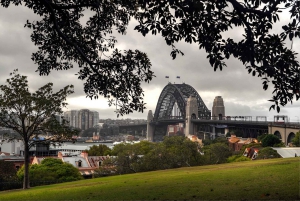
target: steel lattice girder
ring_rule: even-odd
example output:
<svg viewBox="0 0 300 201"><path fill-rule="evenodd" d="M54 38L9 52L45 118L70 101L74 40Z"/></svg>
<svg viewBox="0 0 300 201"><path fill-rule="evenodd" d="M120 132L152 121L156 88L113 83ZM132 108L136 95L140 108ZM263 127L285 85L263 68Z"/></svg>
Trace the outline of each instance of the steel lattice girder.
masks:
<svg viewBox="0 0 300 201"><path fill-rule="evenodd" d="M209 111L202 99L198 93L194 88L189 85L185 84L174 84L168 83L170 84L166 85L162 91L158 100L154 115L154 121L157 121L159 119L167 118L171 116L172 110L175 103L176 101L182 117L184 119L186 115L186 111L185 111L187 99L191 96L195 97L197 99L198 109L198 114L199 118L210 118L211 114L210 109Z"/></svg>

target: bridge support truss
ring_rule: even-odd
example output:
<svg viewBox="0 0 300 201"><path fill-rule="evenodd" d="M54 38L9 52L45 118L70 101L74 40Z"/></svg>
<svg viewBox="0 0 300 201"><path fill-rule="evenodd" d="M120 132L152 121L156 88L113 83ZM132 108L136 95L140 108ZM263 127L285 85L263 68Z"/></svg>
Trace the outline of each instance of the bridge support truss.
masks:
<svg viewBox="0 0 300 201"><path fill-rule="evenodd" d="M149 141L159 141L163 138L160 136L165 136L167 132L167 125L172 125L180 123L184 123L185 131L186 134L193 134L194 130L192 126L191 119L199 118L202 119L211 119L211 111L207 108L202 99L198 93L194 88L189 85L185 84L173 84L169 83L169 84L165 86L161 93L159 98L157 104L153 118L148 115L147 134ZM192 103L192 110L187 110L188 100L191 96L193 100ZM175 118L172 117L172 113L174 105L176 106L176 115L181 114Z"/></svg>

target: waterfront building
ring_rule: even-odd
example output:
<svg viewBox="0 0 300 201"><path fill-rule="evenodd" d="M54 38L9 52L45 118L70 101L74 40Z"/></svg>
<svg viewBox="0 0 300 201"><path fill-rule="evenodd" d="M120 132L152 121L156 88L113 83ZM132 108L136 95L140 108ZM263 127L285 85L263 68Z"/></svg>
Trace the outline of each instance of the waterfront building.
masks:
<svg viewBox="0 0 300 201"><path fill-rule="evenodd" d="M85 130L89 128L93 127L94 113L91 111L87 109L81 109L83 110L79 110L78 115L78 128L82 129L80 130Z"/></svg>
<svg viewBox="0 0 300 201"><path fill-rule="evenodd" d="M85 130L89 128L91 128L99 124L99 113L96 111L91 111L87 109L82 109L80 110L72 110L64 112L64 118L69 122L69 126L77 128L80 128L81 130Z"/></svg>
<svg viewBox="0 0 300 201"><path fill-rule="evenodd" d="M64 112L64 118L69 122L69 126L73 127L78 128L78 110L70 110L72 111L68 111Z"/></svg>
<svg viewBox="0 0 300 201"><path fill-rule="evenodd" d="M99 123L99 113L96 111L92 111L93 113L93 126L97 126Z"/></svg>

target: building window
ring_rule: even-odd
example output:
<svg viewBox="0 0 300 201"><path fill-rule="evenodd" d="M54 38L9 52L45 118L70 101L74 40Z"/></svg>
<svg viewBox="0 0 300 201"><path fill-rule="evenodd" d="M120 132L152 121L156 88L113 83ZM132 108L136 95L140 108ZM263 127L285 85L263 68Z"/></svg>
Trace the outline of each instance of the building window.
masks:
<svg viewBox="0 0 300 201"><path fill-rule="evenodd" d="M172 126L169 127L169 132L174 132L174 127Z"/></svg>
<svg viewBox="0 0 300 201"><path fill-rule="evenodd" d="M79 161L75 161L77 166L78 167L82 167L82 161L80 159Z"/></svg>

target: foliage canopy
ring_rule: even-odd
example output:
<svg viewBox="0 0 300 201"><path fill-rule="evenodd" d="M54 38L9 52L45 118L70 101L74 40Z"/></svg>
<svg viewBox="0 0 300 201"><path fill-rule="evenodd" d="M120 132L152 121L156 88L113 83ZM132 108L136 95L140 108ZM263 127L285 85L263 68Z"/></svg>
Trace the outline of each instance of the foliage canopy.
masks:
<svg viewBox="0 0 300 201"><path fill-rule="evenodd" d="M126 173L130 173L156 170L174 168L182 167L199 165L202 163L201 159L201 155L199 151L199 145L195 142L193 142L187 138L182 136L174 136L170 137L165 137L162 143L155 143L144 141L134 144L119 144L113 147L112 151L112 155L116 156L117 172L122 174Z"/></svg>
<svg viewBox="0 0 300 201"><path fill-rule="evenodd" d="M267 134L266 136L262 138L261 142L263 147L271 147L277 144L281 143L281 140L276 136L272 134Z"/></svg>
<svg viewBox="0 0 300 201"><path fill-rule="evenodd" d="M258 155L256 159L261 159L276 158L280 158L280 155L277 153L278 152L270 147L266 147L264 148L260 150L259 149Z"/></svg>
<svg viewBox="0 0 300 201"><path fill-rule="evenodd" d="M31 39L39 49L32 56L33 61L37 64L40 75L47 75L53 70L67 70L73 67L72 61L76 62L79 66L78 78L85 81L84 90L87 96L91 98L97 98L99 94L109 99L109 104L115 104L119 106L118 114L128 114L134 110L141 111L145 108L143 100L143 91L140 83L151 81L154 75L151 69L151 64L146 54L138 50L126 50L122 51L115 49L116 39L112 34L114 29L121 34L125 34L130 19L137 19L138 25L134 28L144 36L150 33L159 34L165 38L166 44L172 47L171 55L174 60L177 54L183 54L175 45L180 41L196 44L207 52L207 57L214 70L223 69L226 65L225 61L231 57L240 60L249 72L254 76L262 77L263 89L267 89L270 83L274 89L272 99L274 103L270 108L280 110L280 105L284 106L295 98L299 100L300 95L299 88L299 64L296 53L293 48L286 45L290 40L293 45L294 40L300 38L300 2L293 0L220 0L216 1L206 0L130 0L126 1L112 0L76 0L70 1L52 0L0 0L2 7L8 7L12 4L17 5L23 4L43 19L33 22L28 22L24 25L32 30ZM226 34L230 30L243 30L242 39L237 41ZM290 20L279 29L273 29L279 22L283 10ZM92 15L85 24L80 23L86 10ZM113 99L117 99L116 104Z"/></svg>
<svg viewBox="0 0 300 201"><path fill-rule="evenodd" d="M103 156L110 155L111 150L110 149L107 145L101 144L97 145L94 145L89 148L89 150L85 150L85 152L87 152L89 156Z"/></svg>
<svg viewBox="0 0 300 201"><path fill-rule="evenodd" d="M78 169L72 165L67 163L62 162L60 159L50 158L45 158L39 165L35 164L30 166L29 173L32 182L33 181L54 181L61 182L74 181L82 179L82 177ZM20 179L24 179L24 165L18 172L17 174Z"/></svg>
<svg viewBox="0 0 300 201"><path fill-rule="evenodd" d="M298 132L297 132L295 136L292 140L293 146L300 147L300 131Z"/></svg>
<svg viewBox="0 0 300 201"><path fill-rule="evenodd" d="M19 74L17 70L14 70L10 75L11 77L6 80L7 85L0 85L0 126L8 128L13 130L19 134L24 145L24 159L25 157L24 166L25 171L24 184L24 188L29 188L28 167L29 169L29 152L30 148L38 144L42 144L59 143L65 140L72 140L73 135L78 134L77 130L70 129L66 124L66 122L63 118L61 123L56 119L63 113L62 108L68 104L65 101L67 96L73 93L73 86L67 86L57 92L54 93L52 89L53 84L49 83L43 86L33 93L30 92L28 84L27 77ZM10 138L8 135L7 140L14 140L15 137ZM49 136L45 137L47 133Z"/></svg>
<svg viewBox="0 0 300 201"><path fill-rule="evenodd" d="M0 160L0 182L12 181L16 181L17 179L16 174L17 172L13 162L12 161L8 161ZM1 191L3 189L1 188L0 188Z"/></svg>

